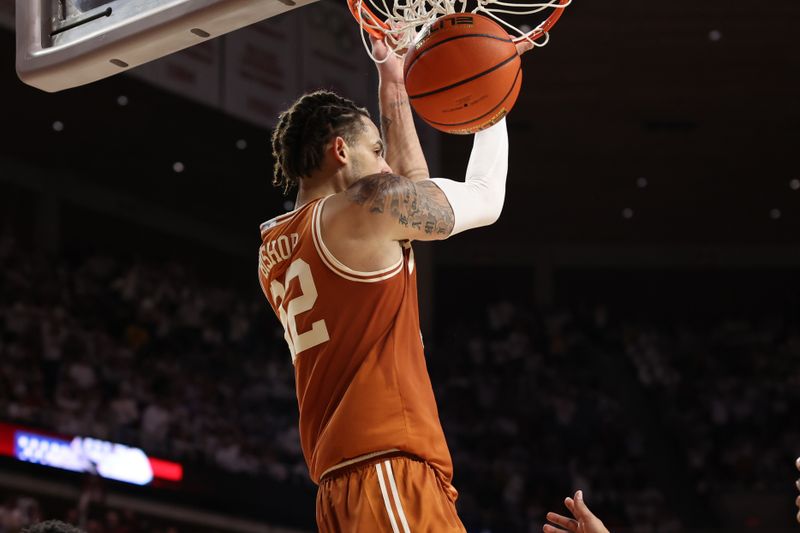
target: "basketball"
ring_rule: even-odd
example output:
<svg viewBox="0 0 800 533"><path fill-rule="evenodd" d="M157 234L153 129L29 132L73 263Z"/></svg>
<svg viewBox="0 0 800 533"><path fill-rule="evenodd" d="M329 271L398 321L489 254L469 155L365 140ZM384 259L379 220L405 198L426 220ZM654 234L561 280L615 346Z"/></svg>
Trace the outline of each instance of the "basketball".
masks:
<svg viewBox="0 0 800 533"><path fill-rule="evenodd" d="M521 61L512 39L500 25L485 16L467 13L458 13L439 18L427 29L407 52L404 67L404 76L409 99L415 111L426 123L443 132L455 134L471 134L489 127L504 117L512 108L518 96L522 81Z"/></svg>

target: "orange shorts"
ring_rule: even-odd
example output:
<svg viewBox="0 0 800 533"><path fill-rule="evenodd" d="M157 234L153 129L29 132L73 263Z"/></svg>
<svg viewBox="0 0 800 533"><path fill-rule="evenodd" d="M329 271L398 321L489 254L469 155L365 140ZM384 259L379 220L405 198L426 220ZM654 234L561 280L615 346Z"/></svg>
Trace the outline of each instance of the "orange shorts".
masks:
<svg viewBox="0 0 800 533"><path fill-rule="evenodd" d="M320 533L465 533L465 529L457 515L454 503L448 497L445 487L436 473L427 463L413 456L393 454L382 456L337 470L323 477L318 488L316 518ZM455 493L451 486L450 492Z"/></svg>

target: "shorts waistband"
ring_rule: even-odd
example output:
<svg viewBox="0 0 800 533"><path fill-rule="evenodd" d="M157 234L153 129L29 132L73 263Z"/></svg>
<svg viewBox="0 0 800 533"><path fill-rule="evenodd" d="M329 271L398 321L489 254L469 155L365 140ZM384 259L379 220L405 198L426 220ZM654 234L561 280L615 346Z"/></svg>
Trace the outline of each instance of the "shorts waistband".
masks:
<svg viewBox="0 0 800 533"><path fill-rule="evenodd" d="M378 463L385 460L397 457L404 457L424 463L423 459L413 454L395 449L392 449L363 455L337 464L327 469L320 477L320 483L325 481L353 471L362 467Z"/></svg>

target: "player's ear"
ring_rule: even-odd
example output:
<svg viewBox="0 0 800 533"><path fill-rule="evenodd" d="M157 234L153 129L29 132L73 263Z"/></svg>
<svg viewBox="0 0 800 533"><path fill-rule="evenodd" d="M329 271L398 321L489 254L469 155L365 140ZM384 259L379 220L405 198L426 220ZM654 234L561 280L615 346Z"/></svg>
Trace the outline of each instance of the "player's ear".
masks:
<svg viewBox="0 0 800 533"><path fill-rule="evenodd" d="M337 136L334 140L330 149L334 158L339 164L343 165L347 164L349 155L348 152L348 147L346 141L341 137Z"/></svg>

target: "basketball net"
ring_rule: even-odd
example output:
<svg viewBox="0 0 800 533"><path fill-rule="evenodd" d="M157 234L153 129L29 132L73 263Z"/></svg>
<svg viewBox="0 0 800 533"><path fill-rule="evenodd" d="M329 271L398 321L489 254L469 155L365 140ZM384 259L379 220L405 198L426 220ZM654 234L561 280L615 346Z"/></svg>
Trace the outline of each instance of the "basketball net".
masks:
<svg viewBox="0 0 800 533"><path fill-rule="evenodd" d="M535 47L545 46L549 41L549 30L557 21L564 9L571 4L573 0L550 0L528 3L516 1L492 0L394 0L391 6L387 0L348 0L349 7L362 27L362 41L370 57L377 62L385 62L389 57L377 58L373 55L366 34L385 39L387 46L392 53L402 57L406 51L425 30L429 26L439 17L455 13L467 13L480 14L488 17L505 27L516 43L528 40ZM553 10L546 20L534 28L525 24L515 25L505 20L502 16L533 16L548 10ZM478 4L472 9L468 9L468 5L475 2Z"/></svg>

